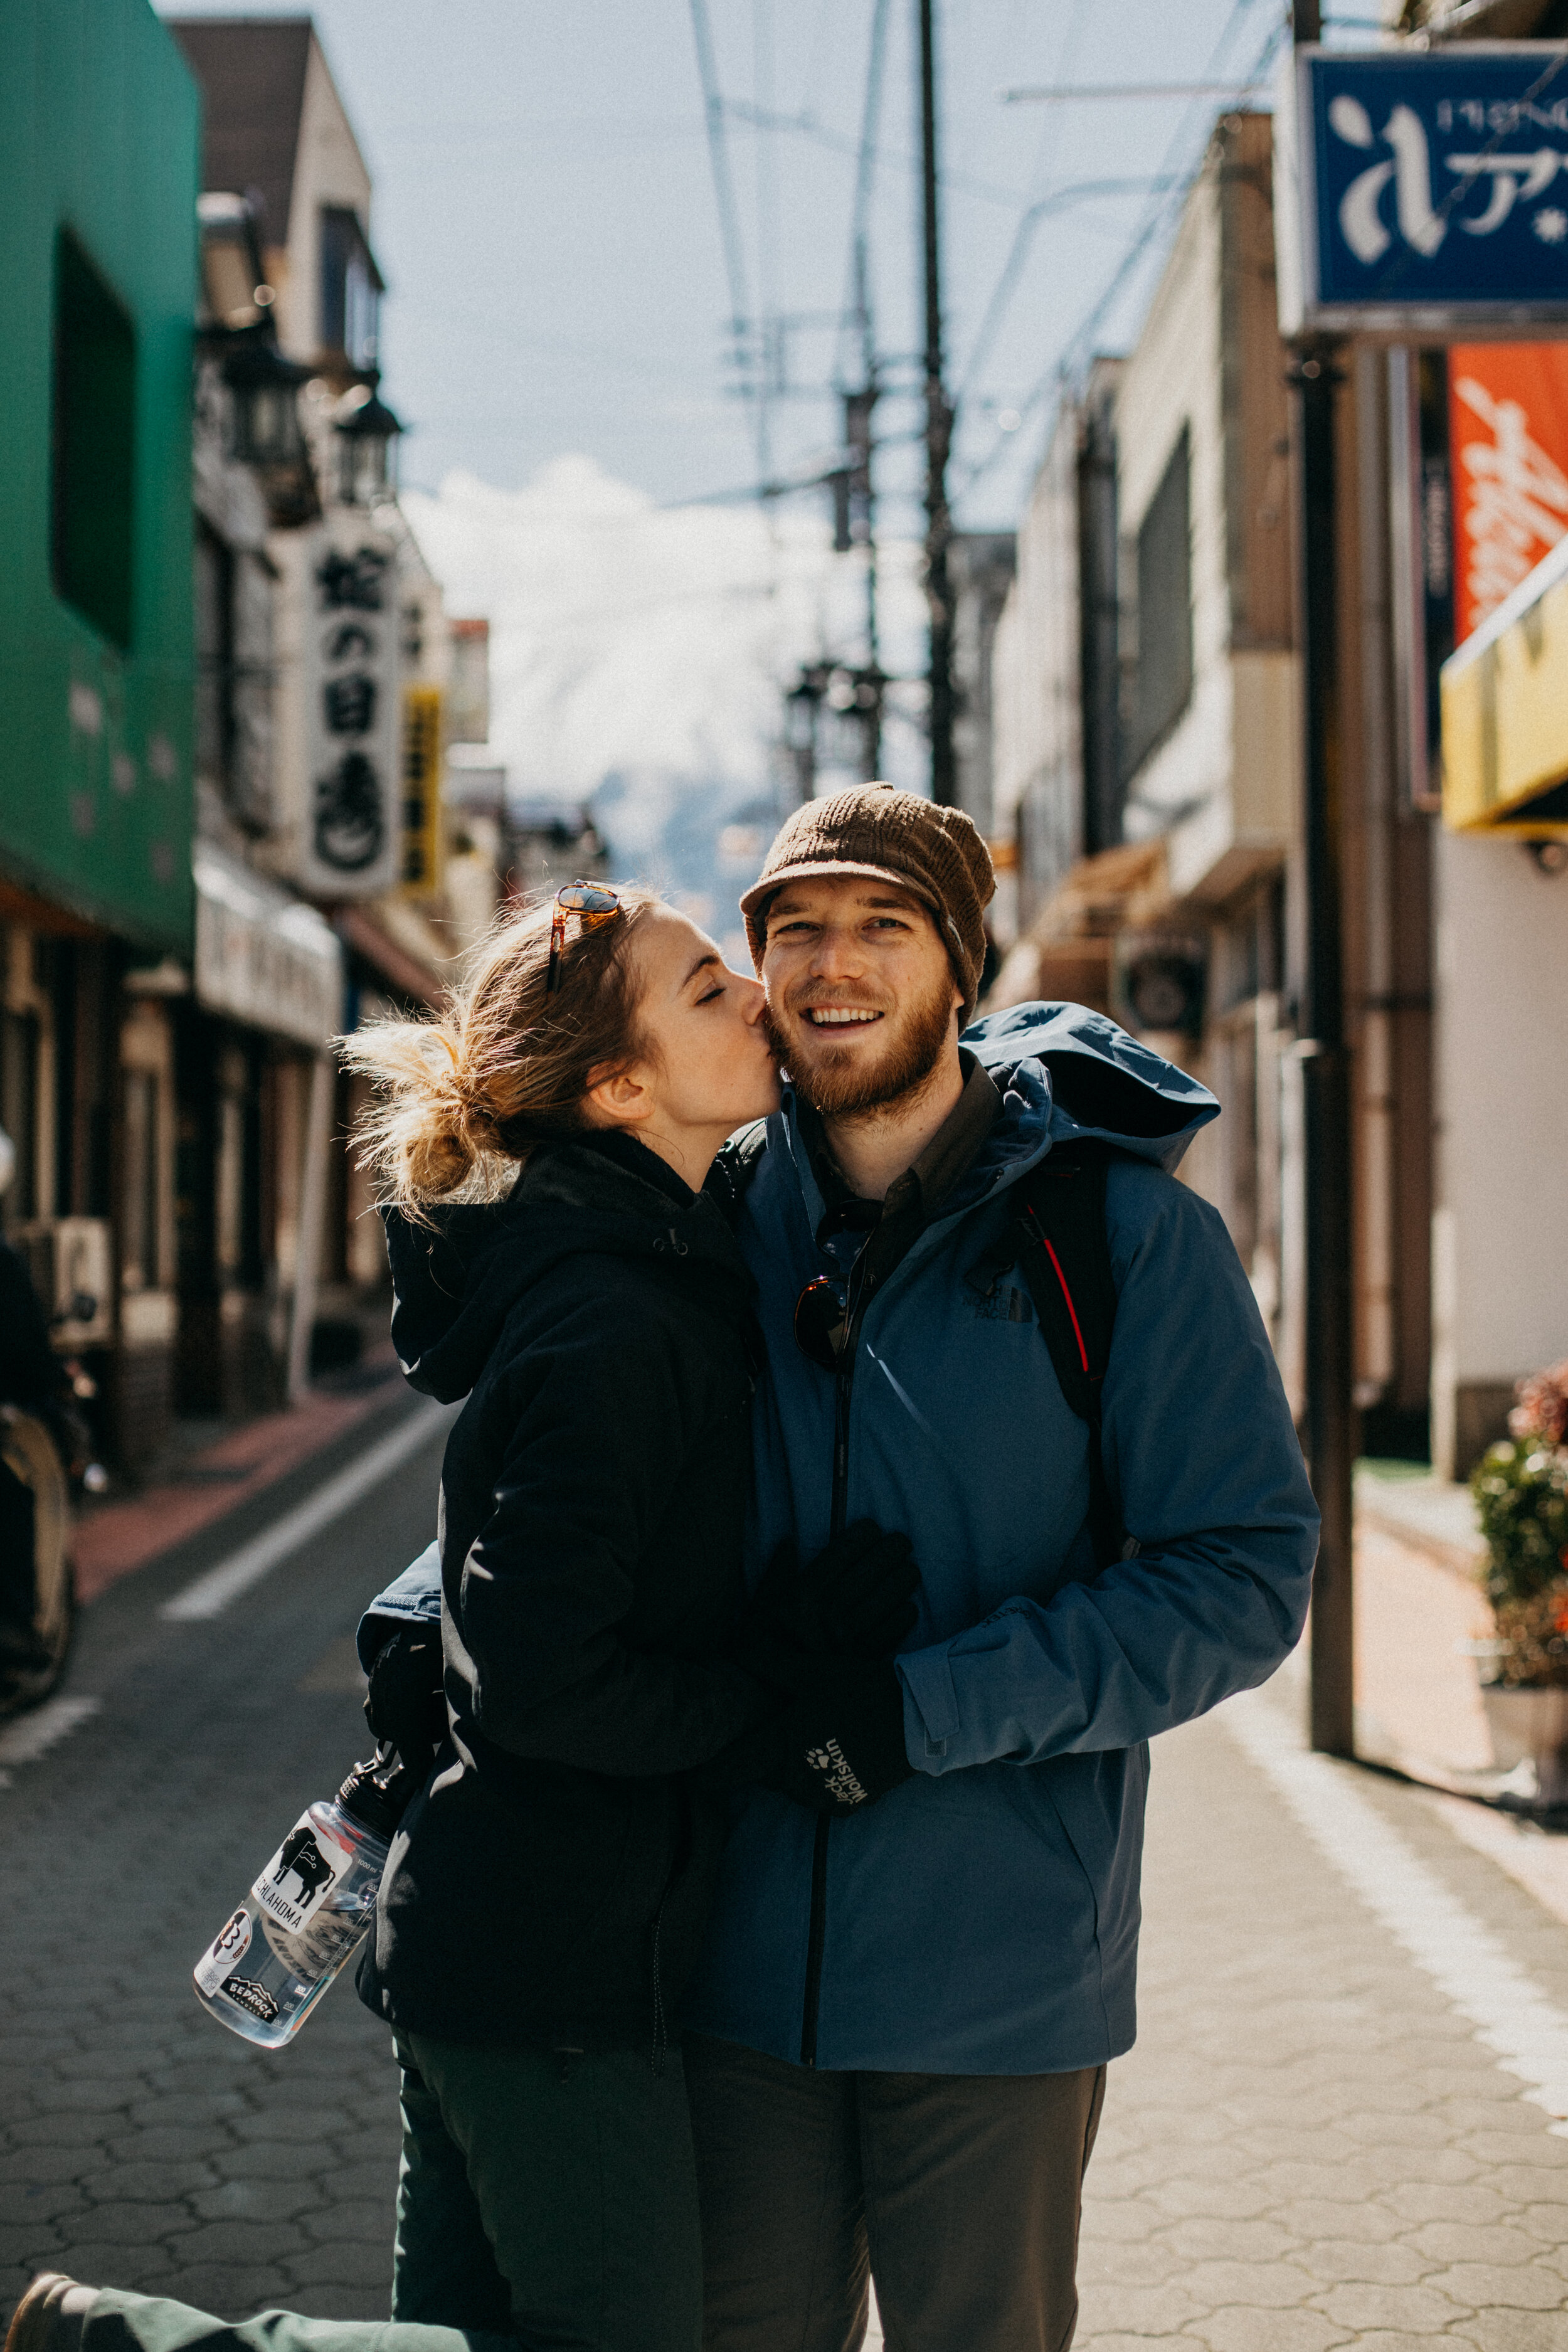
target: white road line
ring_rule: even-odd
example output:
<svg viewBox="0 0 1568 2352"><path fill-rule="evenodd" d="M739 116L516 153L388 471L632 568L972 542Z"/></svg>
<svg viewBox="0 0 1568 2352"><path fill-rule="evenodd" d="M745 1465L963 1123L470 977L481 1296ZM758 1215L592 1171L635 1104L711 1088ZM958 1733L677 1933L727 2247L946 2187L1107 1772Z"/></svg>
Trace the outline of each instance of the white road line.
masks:
<svg viewBox="0 0 1568 2352"><path fill-rule="evenodd" d="M1524 2096L1555 2118L1549 2129L1568 2138L1568 2012L1549 2000L1493 1933L1448 1889L1356 1787L1351 1769L1304 1749L1285 1713L1260 1693L1251 1693L1223 1706L1215 1718L1270 1779L1301 1824L1357 1895L1475 2029L1478 2040L1498 2054L1498 2065L1525 2084Z"/></svg>
<svg viewBox="0 0 1568 2352"><path fill-rule="evenodd" d="M60 1696L28 1711L0 1730L0 1767L30 1763L38 1759L75 1727L99 1712L102 1702L98 1697ZM9 1772L0 1770L0 1785L9 1785Z"/></svg>
<svg viewBox="0 0 1568 2352"><path fill-rule="evenodd" d="M162 1607L160 1616L174 1622L204 1622L215 1618L277 1565L331 1524L454 1417L455 1407L426 1404L291 1511L219 1565L199 1576Z"/></svg>

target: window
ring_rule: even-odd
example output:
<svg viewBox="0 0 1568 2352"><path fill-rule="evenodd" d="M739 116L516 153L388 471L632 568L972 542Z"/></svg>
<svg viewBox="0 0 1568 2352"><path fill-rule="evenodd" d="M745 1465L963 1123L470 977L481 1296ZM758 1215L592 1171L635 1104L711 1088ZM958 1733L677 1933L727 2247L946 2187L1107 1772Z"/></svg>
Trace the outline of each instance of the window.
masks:
<svg viewBox="0 0 1568 2352"><path fill-rule="evenodd" d="M321 343L324 351L341 352L353 368L365 369L376 364L379 299L383 283L355 213L346 208L325 207L321 214Z"/></svg>
<svg viewBox="0 0 1568 2352"><path fill-rule="evenodd" d="M51 508L53 582L58 593L119 646L130 646L132 616L135 338L132 319L70 230L60 231L56 254Z"/></svg>
<svg viewBox="0 0 1568 2352"><path fill-rule="evenodd" d="M1189 454L1189 433L1184 425L1137 533L1136 546L1137 653L1129 751L1129 773L1132 772L1165 737L1190 700L1193 682Z"/></svg>

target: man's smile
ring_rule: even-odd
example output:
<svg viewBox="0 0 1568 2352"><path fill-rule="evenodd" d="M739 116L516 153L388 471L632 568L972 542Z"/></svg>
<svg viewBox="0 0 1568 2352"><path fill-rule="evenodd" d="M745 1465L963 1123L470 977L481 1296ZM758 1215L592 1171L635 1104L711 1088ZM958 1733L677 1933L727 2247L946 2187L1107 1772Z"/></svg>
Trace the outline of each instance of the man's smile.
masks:
<svg viewBox="0 0 1568 2352"><path fill-rule="evenodd" d="M844 1006L811 1006L804 1009L803 1017L808 1024L818 1027L855 1025L873 1024L884 1017L880 1011L862 1007Z"/></svg>

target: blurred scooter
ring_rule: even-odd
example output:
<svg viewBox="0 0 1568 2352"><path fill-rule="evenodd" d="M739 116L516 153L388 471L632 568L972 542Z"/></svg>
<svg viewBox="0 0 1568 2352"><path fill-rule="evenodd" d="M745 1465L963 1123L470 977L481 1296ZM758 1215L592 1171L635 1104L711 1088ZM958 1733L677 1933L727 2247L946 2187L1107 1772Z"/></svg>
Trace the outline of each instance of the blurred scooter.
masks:
<svg viewBox="0 0 1568 2352"><path fill-rule="evenodd" d="M58 1358L25 1261L0 1239L0 1720L37 1704L56 1687L65 1669L75 1621L75 1595L70 1548L72 1481L89 1492L102 1490L107 1475L90 1457L90 1436L77 1402L95 1387L79 1365ZM0 1194L15 1170L10 1138L0 1129Z"/></svg>

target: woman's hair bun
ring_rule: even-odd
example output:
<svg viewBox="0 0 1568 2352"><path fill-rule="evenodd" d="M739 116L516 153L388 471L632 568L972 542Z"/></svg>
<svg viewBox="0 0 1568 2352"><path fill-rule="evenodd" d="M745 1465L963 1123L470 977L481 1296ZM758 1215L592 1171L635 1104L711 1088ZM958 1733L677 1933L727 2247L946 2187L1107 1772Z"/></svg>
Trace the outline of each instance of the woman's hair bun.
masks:
<svg viewBox="0 0 1568 2352"><path fill-rule="evenodd" d="M444 1198L460 1188L468 1180L475 1166L476 1153L463 1134L452 1129L436 1129L414 1134L405 1145L404 1165L409 1190L416 1197Z"/></svg>

